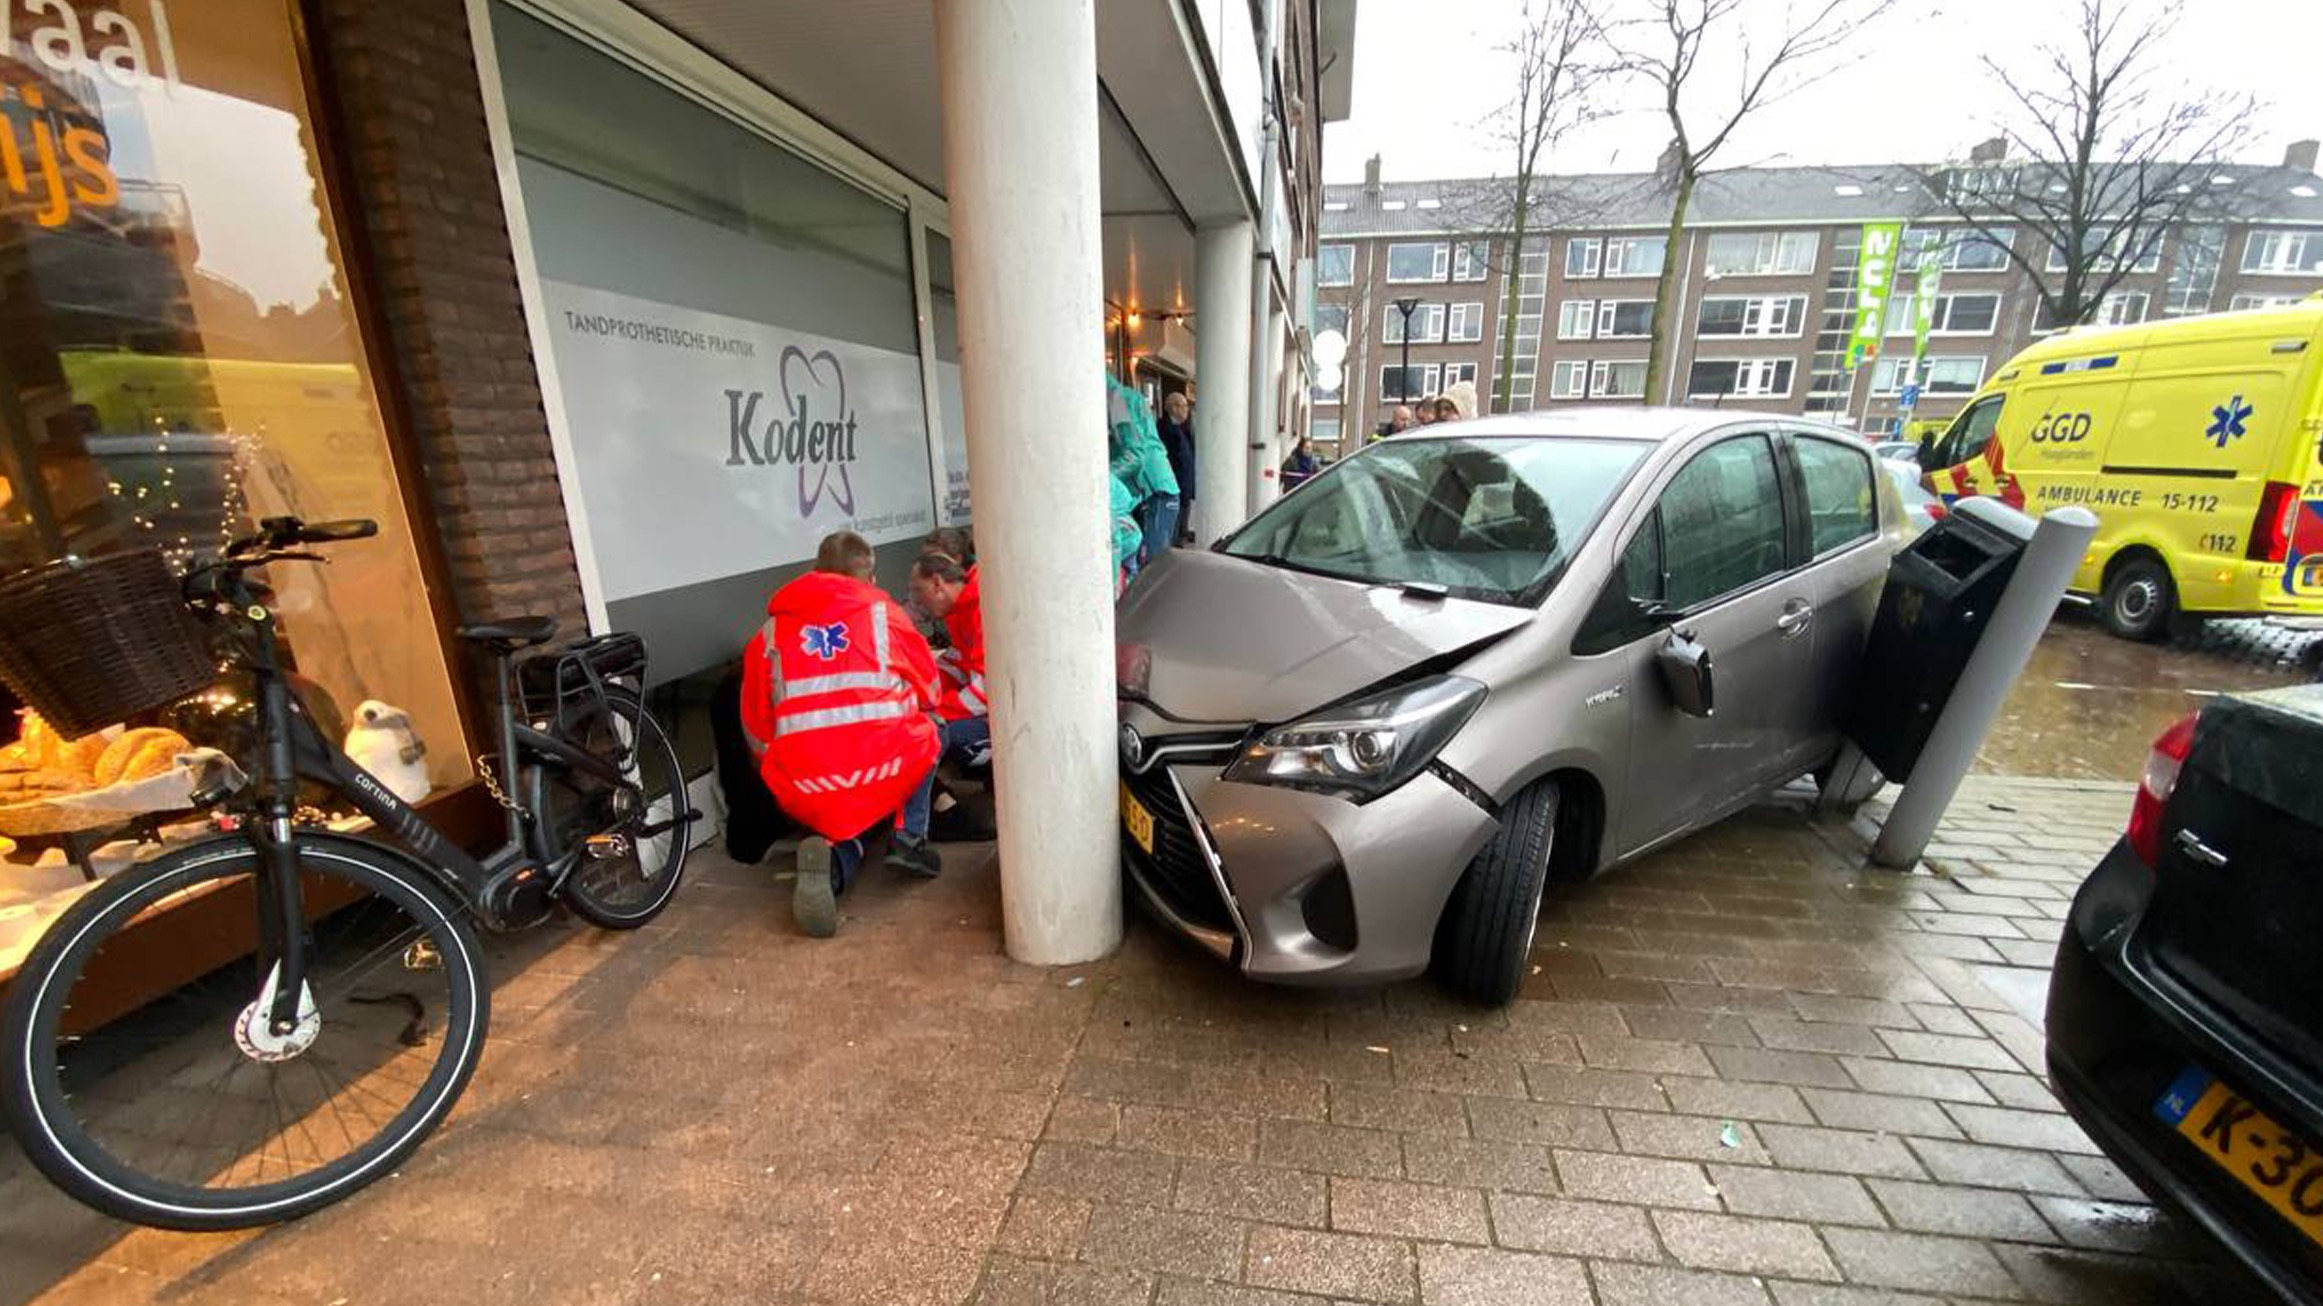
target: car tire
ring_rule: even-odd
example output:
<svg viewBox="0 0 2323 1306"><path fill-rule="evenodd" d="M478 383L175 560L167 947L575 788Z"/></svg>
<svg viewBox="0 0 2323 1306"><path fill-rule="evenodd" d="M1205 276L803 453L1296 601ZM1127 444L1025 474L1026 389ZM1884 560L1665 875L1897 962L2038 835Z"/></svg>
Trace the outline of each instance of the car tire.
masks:
<svg viewBox="0 0 2323 1306"><path fill-rule="evenodd" d="M2100 620L2111 633L2125 639L2153 642L2168 635L2177 606L2174 585L2167 567L2157 558L2140 554L2121 561L2107 575L2098 605Z"/></svg>
<svg viewBox="0 0 2323 1306"><path fill-rule="evenodd" d="M1438 979L1456 995L1487 1006L1498 1007L1512 1000L1525 975L1550 861L1561 793L1555 780L1541 780L1521 792L1503 807L1500 830L1464 871L1440 917L1432 963Z"/></svg>

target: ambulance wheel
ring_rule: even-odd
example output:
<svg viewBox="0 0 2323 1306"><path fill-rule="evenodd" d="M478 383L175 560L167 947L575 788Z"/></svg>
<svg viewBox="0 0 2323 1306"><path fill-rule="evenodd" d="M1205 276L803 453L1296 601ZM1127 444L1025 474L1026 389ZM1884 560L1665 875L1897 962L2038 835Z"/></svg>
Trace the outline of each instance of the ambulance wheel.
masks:
<svg viewBox="0 0 2323 1306"><path fill-rule="evenodd" d="M2176 607L2174 584L2166 566L2158 559L2141 553L2118 561L2108 574L2098 603L2100 619L2110 632L2127 640L2152 641L2167 636Z"/></svg>

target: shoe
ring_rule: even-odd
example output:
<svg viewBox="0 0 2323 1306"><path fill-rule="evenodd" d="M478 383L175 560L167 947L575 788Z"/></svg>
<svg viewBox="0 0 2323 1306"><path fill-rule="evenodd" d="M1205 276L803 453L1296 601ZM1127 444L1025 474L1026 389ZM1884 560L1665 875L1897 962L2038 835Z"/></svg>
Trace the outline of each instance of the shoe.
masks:
<svg viewBox="0 0 2323 1306"><path fill-rule="evenodd" d="M835 890L835 869L832 845L821 837L809 837L799 845L793 900L794 922L809 937L826 938L834 936L840 922Z"/></svg>
<svg viewBox="0 0 2323 1306"><path fill-rule="evenodd" d="M909 875L919 878L934 878L941 874L942 866L940 854L924 840L910 838L899 833L895 836L887 858L888 864Z"/></svg>

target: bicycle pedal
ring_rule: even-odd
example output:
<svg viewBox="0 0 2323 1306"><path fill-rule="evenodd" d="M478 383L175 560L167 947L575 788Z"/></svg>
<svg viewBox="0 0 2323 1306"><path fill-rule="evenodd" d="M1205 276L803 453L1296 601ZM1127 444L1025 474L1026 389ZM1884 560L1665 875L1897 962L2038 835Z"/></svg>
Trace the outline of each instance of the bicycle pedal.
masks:
<svg viewBox="0 0 2323 1306"><path fill-rule="evenodd" d="M432 940L422 939L411 944L404 950L402 962L406 971L421 972L440 970L443 965L441 952Z"/></svg>
<svg viewBox="0 0 2323 1306"><path fill-rule="evenodd" d="M617 860L630 856L634 848L633 841L624 833L600 833L587 836L582 840L582 853L593 860Z"/></svg>

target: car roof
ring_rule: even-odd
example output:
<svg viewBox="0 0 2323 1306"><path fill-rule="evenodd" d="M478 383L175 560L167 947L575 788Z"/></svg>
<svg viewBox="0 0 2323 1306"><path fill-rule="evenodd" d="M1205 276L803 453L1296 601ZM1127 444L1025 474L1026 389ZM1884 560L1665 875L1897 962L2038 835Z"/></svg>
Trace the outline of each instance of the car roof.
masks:
<svg viewBox="0 0 2323 1306"><path fill-rule="evenodd" d="M1679 441L1700 433L1752 421L1814 427L1860 442L1858 433L1792 415L1731 408L1630 406L1579 406L1575 407L1466 419L1455 423L1411 429L1387 438L1396 440L1492 437L1579 437L1661 443Z"/></svg>

